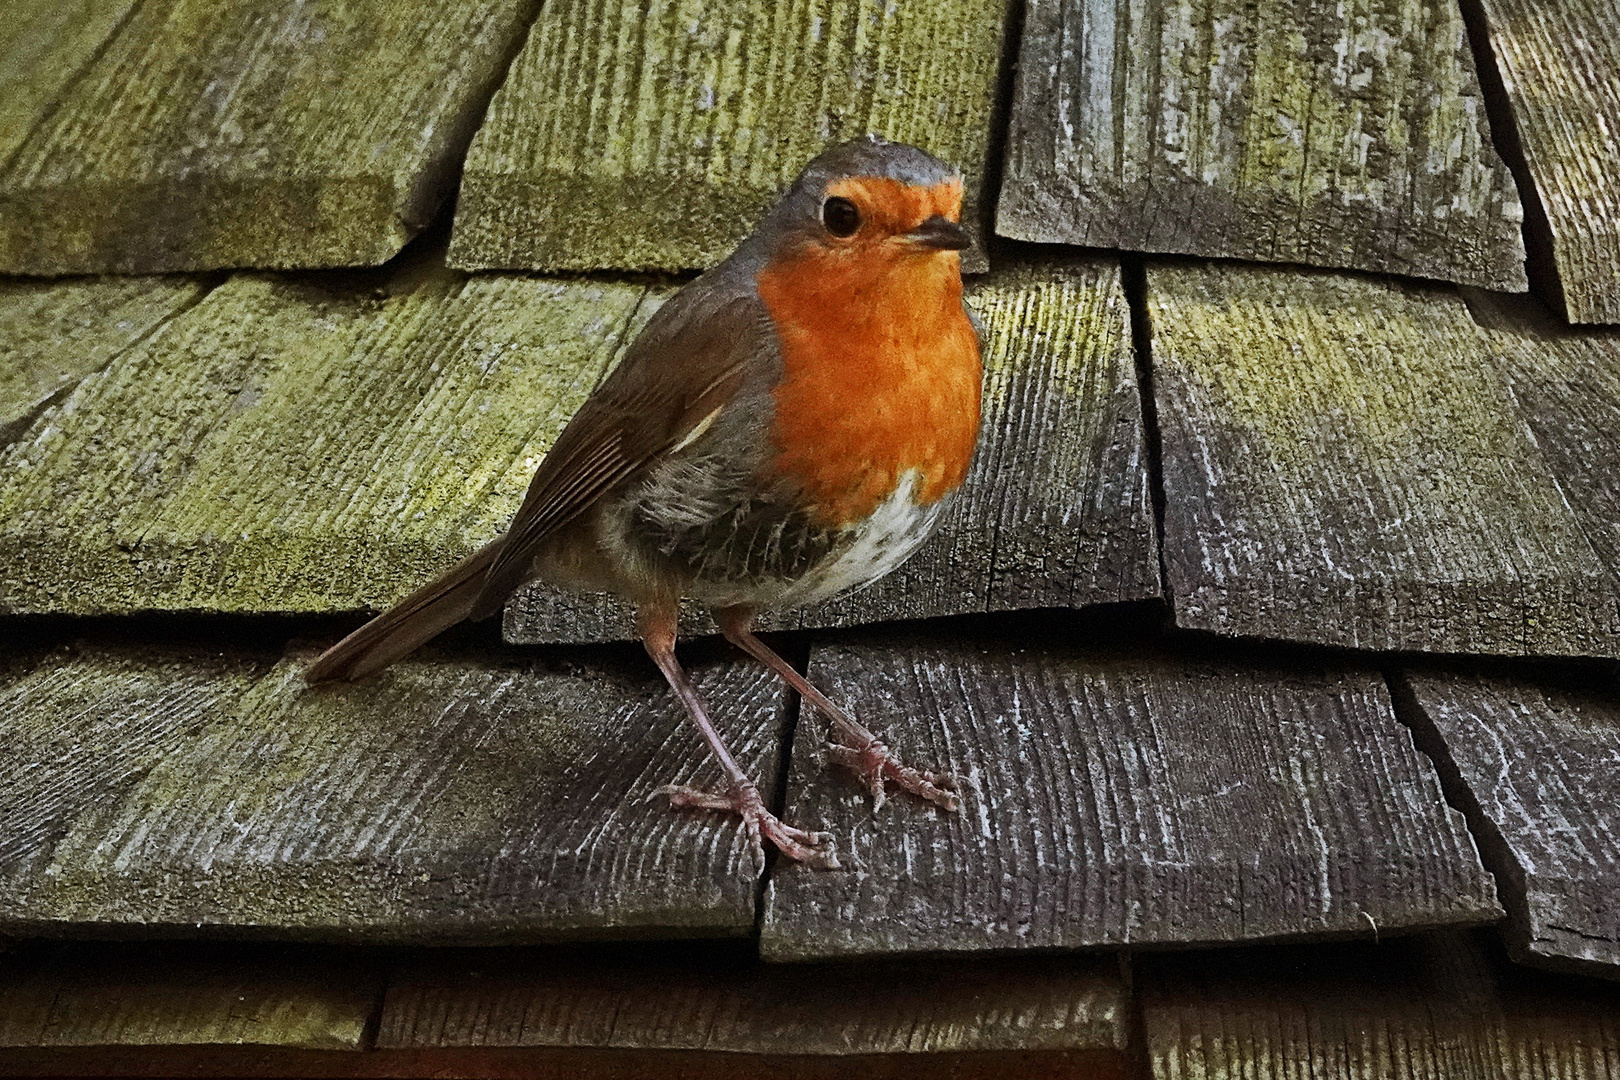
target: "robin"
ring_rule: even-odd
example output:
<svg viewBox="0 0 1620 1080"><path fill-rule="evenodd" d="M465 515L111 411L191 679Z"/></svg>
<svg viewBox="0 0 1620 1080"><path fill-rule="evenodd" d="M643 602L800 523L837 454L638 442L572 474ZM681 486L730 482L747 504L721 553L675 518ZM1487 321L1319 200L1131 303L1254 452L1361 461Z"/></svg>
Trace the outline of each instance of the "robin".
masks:
<svg viewBox="0 0 1620 1080"><path fill-rule="evenodd" d="M906 766L873 734L819 691L750 631L755 613L807 604L871 583L896 568L929 536L969 467L980 425L981 366L978 335L963 302L959 254L971 241L959 223L963 183L957 172L918 148L870 137L835 146L812 161L746 240L724 261L685 286L656 313L614 370L569 422L539 467L506 533L327 650L305 672L308 682L362 678L401 658L456 622L495 614L512 591L537 578L583 590L615 592L635 604L639 637L726 772L727 791L665 787L673 805L740 814L757 846L763 836L787 857L827 869L838 866L831 836L790 827L768 811L755 785L733 759L675 653L680 599L688 596L708 605L726 639L774 672L831 720L839 738L831 757L857 773L880 805L887 782L949 810L958 804L952 778Z"/></svg>

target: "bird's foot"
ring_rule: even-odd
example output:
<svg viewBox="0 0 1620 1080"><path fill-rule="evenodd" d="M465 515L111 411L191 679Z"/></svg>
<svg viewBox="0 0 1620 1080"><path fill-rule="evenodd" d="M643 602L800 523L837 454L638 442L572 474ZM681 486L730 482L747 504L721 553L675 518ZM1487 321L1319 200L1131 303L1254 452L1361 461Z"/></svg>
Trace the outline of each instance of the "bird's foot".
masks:
<svg viewBox="0 0 1620 1080"><path fill-rule="evenodd" d="M786 824L766 809L757 788L750 784L744 788L722 795L680 785L667 785L658 789L658 793L668 797L672 807L699 809L734 814L742 818L755 850L763 856L762 839L767 840L784 856L818 869L835 870L840 868L832 834L824 832L809 832Z"/></svg>
<svg viewBox="0 0 1620 1080"><path fill-rule="evenodd" d="M892 782L902 790L933 803L948 811L955 811L959 804L959 780L950 774L915 769L902 763L882 741L875 738L862 749L832 742L828 749L834 763L852 770L871 794L874 812L886 801L886 784Z"/></svg>

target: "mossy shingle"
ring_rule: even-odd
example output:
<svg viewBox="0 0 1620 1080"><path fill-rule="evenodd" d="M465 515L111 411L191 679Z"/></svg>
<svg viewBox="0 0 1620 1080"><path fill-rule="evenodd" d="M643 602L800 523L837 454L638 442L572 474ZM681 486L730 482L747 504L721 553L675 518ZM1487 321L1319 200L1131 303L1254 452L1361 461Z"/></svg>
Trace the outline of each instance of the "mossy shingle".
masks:
<svg viewBox="0 0 1620 1080"><path fill-rule="evenodd" d="M0 282L0 444L15 436L45 403L81 378L101 368L122 351L143 339L203 295L206 289L194 281L170 277Z"/></svg>
<svg viewBox="0 0 1620 1080"><path fill-rule="evenodd" d="M1562 0L1554 5L1527 0L1483 0L1491 47L1497 61L1528 171L1551 234L1553 258L1568 317L1578 323L1620 323L1620 171L1615 167L1616 140L1620 135L1620 4L1613 0Z"/></svg>
<svg viewBox="0 0 1620 1080"><path fill-rule="evenodd" d="M1163 447L1166 565L1178 624L1228 634L1310 641L1356 648L1533 655L1620 655L1620 590L1590 543L1509 389L1493 342L1454 292L1345 275L1215 265L1154 266L1147 273L1155 388Z"/></svg>
<svg viewBox="0 0 1620 1080"><path fill-rule="evenodd" d="M402 273L378 292L351 282L292 281L251 275L234 278L149 340L81 382L0 455L0 611L114 613L146 610L325 611L385 606L504 529L545 449L654 305L641 285Z"/></svg>
<svg viewBox="0 0 1620 1080"><path fill-rule="evenodd" d="M994 98L1008 13L1008 0L941 0L927 4L899 4L877 0L799 0L781 4L719 0L549 0L469 151L457 212L451 262L469 268L689 268L710 266L729 252L806 162L827 145L871 132L920 146L960 168L970 178L967 220L977 221L992 132Z"/></svg>
<svg viewBox="0 0 1620 1080"><path fill-rule="evenodd" d="M429 220L449 189L478 116L536 6L533 0L460 0L426 5L377 0L321 0L289 6L267 0L146 0L118 24L116 0L104 0L64 17L59 6L26 2L11 38L49 44L0 56L0 89L9 93L0 122L0 170L0 272L36 274L173 271L227 267L297 267L382 263Z"/></svg>
<svg viewBox="0 0 1620 1080"><path fill-rule="evenodd" d="M1107 0L1095 3L1031 0L1025 24L996 231L1018 239L1364 269L1524 290L1520 205L1511 176L1494 150L1461 14L1455 4L1408 0L1247 4L1226 0Z"/></svg>

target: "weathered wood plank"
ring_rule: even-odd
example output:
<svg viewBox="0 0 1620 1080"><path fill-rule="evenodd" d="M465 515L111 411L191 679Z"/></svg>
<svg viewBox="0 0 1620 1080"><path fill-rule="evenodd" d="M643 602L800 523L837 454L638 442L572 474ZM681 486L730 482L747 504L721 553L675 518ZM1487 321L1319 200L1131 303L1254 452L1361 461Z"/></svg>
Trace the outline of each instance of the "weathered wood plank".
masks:
<svg viewBox="0 0 1620 1080"><path fill-rule="evenodd" d="M157 277L149 278L111 278L57 282L0 281L0 444L15 437L49 400L157 329L161 324L198 300L206 291L198 283L179 278Z"/></svg>
<svg viewBox="0 0 1620 1080"><path fill-rule="evenodd" d="M4 21L0 21L0 166L7 162L111 39L138 0L10 0Z"/></svg>
<svg viewBox="0 0 1620 1080"><path fill-rule="evenodd" d="M815 1057L904 1056L922 1073L937 1055L964 1052L1103 1051L1107 1058L1120 1059L1127 1043L1127 995L1115 959L1038 961L1022 963L867 965L857 974L807 965L760 965L757 960L717 957L687 949L623 956L515 956L407 965L392 976L377 1039L378 1048L524 1047L605 1048Z"/></svg>
<svg viewBox="0 0 1620 1080"><path fill-rule="evenodd" d="M767 890L760 949L770 959L797 959L898 953L1215 942L1339 935L1496 919L1500 911L1460 815L1445 806L1437 780L1395 719L1383 680L1374 672L1302 664L1258 667L1163 653L1146 645L1118 652L916 641L816 647L809 676L889 742L904 759L951 770L974 786L959 813L944 815L901 798L874 816L859 785L816 764L824 724L807 718L796 727L787 802L789 816L833 831L848 870L811 874L778 863Z"/></svg>
<svg viewBox="0 0 1620 1080"><path fill-rule="evenodd" d="M1620 735L1620 695L1613 686L1584 685L1572 678L1416 669L1404 676L1419 723L1444 771L1462 790L1474 830L1506 893L1508 943L1520 960L1620 979Z"/></svg>
<svg viewBox="0 0 1620 1080"><path fill-rule="evenodd" d="M1620 998L1582 985L1523 979L1510 971L1495 971L1470 940L1437 934L1373 949L1256 950L1188 957L1144 957L1137 967L1151 1073L1155 1080L1248 1080L1255 1077L1286 1077L1290 1080L1557 1080L1612 1080L1620 1075Z"/></svg>
<svg viewBox="0 0 1620 1080"><path fill-rule="evenodd" d="M1075 607L1157 597L1161 591L1140 404L1127 313L1117 262L1087 260L1005 268L970 288L970 301L986 326L984 432L969 477L936 536L901 569L867 590L806 609L769 615L760 624L773 628L825 627L953 614L1047 607ZM538 585L518 595L508 607L504 633L509 641L617 640L635 637L630 609L607 595L579 596ZM713 633L712 620L694 607L685 623L694 632Z"/></svg>
<svg viewBox="0 0 1620 1080"><path fill-rule="evenodd" d="M168 931L353 940L491 941L647 935L747 935L752 929L759 867L737 822L719 815L674 813L653 791L664 782L717 786L720 773L654 670L639 655L457 658L431 654L401 663L370 683L309 689L300 674L313 652L294 653L247 689L177 661L163 667L108 647L61 660L6 690L5 737L28 751L0 759L0 833L9 845L0 865L0 932L25 933L162 926ZM785 695L758 666L697 664L697 676L740 763L773 798L786 716ZM79 697L113 698L149 685L151 701L129 708L138 717L201 716L132 770L121 712L83 709ZM66 809L42 824L35 791L62 792ZM188 702L209 695L206 709Z"/></svg>
<svg viewBox="0 0 1620 1080"><path fill-rule="evenodd" d="M1620 123L1620 4L1612 0L1564 0L1556 5L1523 0L1480 0L1488 25L1488 34L1535 194L1545 212L1562 298L1569 320L1580 323L1620 323L1620 174L1614 167L1614 142Z"/></svg>
<svg viewBox="0 0 1620 1080"><path fill-rule="evenodd" d="M1222 633L1311 641L1358 648L1510 654L1620 655L1620 606L1615 583L1580 527L1504 380L1496 346L1454 294L1356 277L1224 266L1153 266L1147 275L1165 491L1165 558L1178 623Z"/></svg>
<svg viewBox="0 0 1620 1080"><path fill-rule="evenodd" d="M0 611L86 614L145 610L326 611L385 606L505 528L547 446L657 302L643 286L406 271L373 290L364 281L332 284L238 275L149 341L83 381L0 456Z"/></svg>
<svg viewBox="0 0 1620 1080"><path fill-rule="evenodd" d="M53 946L10 957L0 980L0 1047L80 1047L210 1045L278 1046L322 1050L359 1050L365 1048L367 1027L382 1005L385 978L380 965L295 954L214 946L209 957L164 947L105 945Z"/></svg>
<svg viewBox="0 0 1620 1080"><path fill-rule="evenodd" d="M1620 581L1620 437L1620 331L1572 328L1556 321L1530 297L1506 297L1466 289L1464 296L1474 317L1487 331L1489 342L1503 368L1513 398L1530 427L1541 452L1598 557Z"/></svg>
<svg viewBox="0 0 1620 1080"><path fill-rule="evenodd" d="M291 8L266 0L151 0L137 5L100 52L86 46L101 27L116 24L117 2L81 6L87 23L30 2L24 12L30 34L60 41L5 65L15 93L0 143L27 129L13 153L0 156L0 272L38 274L169 271L248 266L299 267L382 263L427 223L447 193L482 108L537 6L532 0L452 0L426 5L367 0L321 0ZM87 67L64 80L81 57Z"/></svg>
<svg viewBox="0 0 1620 1080"><path fill-rule="evenodd" d="M1454 4L1391 0L1338 4L1317 0L1255 5L1223 0L1079 3L1031 0L1027 9L997 224L999 234L1026 240L1365 269L1519 290L1526 288L1520 205L1511 176L1493 147L1461 15Z"/></svg>
<svg viewBox="0 0 1620 1080"><path fill-rule="evenodd" d="M969 184L964 221L980 218L1008 0L942 0L922 6L863 0L799 0L790 4L709 0L551 0L545 6L468 153L451 250L452 263L467 268L693 268L711 266L730 251L809 159L829 144L870 132L920 146L963 170Z"/></svg>

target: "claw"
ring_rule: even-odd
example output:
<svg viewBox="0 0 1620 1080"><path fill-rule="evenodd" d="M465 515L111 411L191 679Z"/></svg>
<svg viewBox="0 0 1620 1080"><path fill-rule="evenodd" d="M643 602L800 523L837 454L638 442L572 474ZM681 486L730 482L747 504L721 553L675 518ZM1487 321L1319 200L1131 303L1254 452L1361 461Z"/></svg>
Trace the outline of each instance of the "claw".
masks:
<svg viewBox="0 0 1620 1080"><path fill-rule="evenodd" d="M881 741L875 739L862 750L837 743L830 744L828 750L834 762L853 771L870 793L874 812L881 808L886 800L886 785L890 781L903 790L950 811L958 809L960 781L950 774L916 769L902 764Z"/></svg>
<svg viewBox="0 0 1620 1080"><path fill-rule="evenodd" d="M698 809L731 814L741 817L756 853L763 859L763 841L768 840L782 855L817 869L836 870L840 868L833 836L827 832L811 832L787 825L766 809L756 788L751 785L741 791L723 795L681 785L664 785L657 793L668 797L672 807Z"/></svg>

